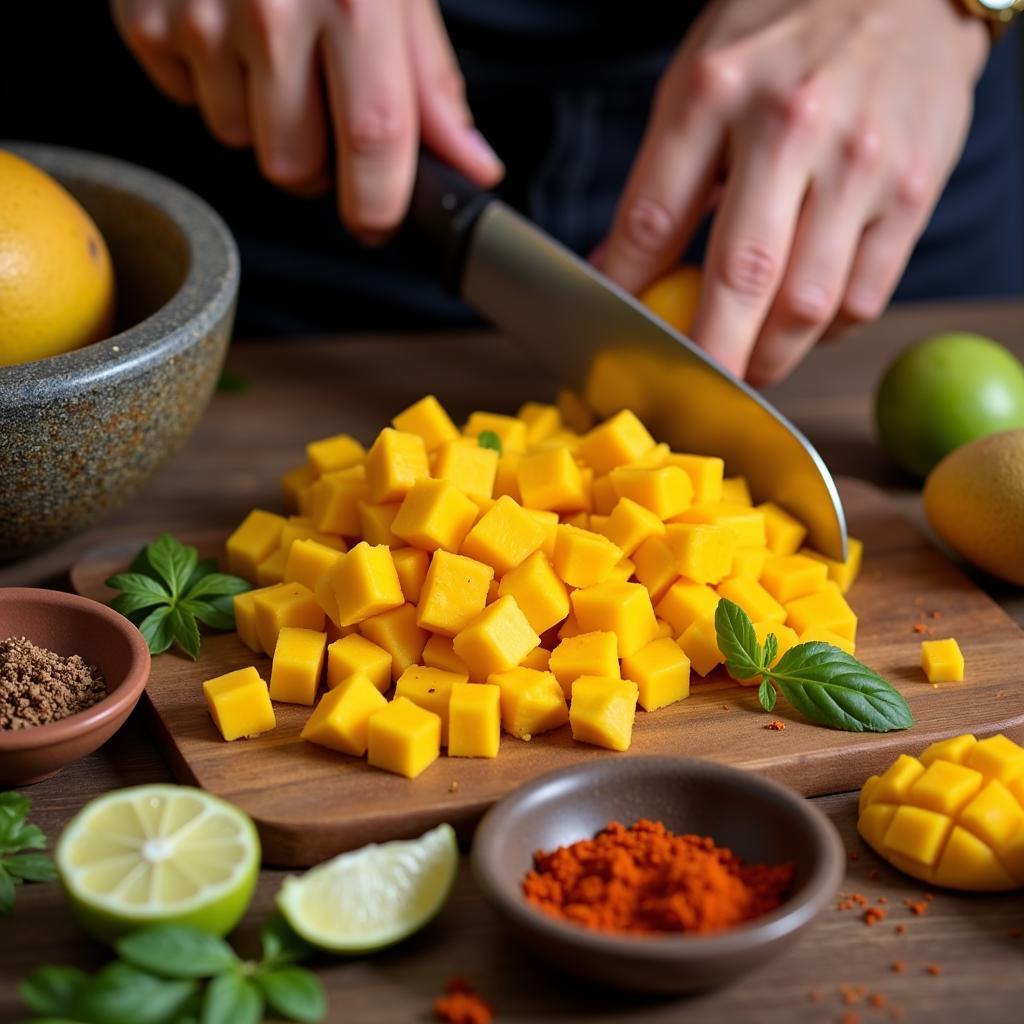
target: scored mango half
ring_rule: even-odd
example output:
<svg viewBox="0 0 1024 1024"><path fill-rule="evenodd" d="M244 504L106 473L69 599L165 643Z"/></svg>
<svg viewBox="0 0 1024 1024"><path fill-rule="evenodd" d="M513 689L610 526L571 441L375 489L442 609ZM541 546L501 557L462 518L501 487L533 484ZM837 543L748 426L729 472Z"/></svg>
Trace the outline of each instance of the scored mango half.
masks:
<svg viewBox="0 0 1024 1024"><path fill-rule="evenodd" d="M930 884L968 891L1002 891L1024 886L1024 748L1001 734L981 740L968 734L930 744L918 757L900 755L883 774L869 777L860 791L858 832L881 857L900 870Z"/></svg>

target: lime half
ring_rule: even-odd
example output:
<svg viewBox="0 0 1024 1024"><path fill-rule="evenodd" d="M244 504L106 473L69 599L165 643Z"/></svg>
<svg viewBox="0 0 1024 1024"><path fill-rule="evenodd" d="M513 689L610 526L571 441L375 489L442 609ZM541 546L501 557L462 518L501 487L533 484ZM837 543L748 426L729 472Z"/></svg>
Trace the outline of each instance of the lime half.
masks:
<svg viewBox="0 0 1024 1024"><path fill-rule="evenodd" d="M338 953L363 953L397 943L420 929L439 912L448 897L458 869L458 848L453 828L444 823L415 840L374 844L340 855L299 876L287 877L276 900L289 925L304 939L319 948Z"/></svg>
<svg viewBox="0 0 1024 1024"><path fill-rule="evenodd" d="M233 928L249 904L259 872L260 844L253 822L238 808L197 788L171 785L149 785L119 790L92 801L67 825L56 847L56 863L62 881L80 921L97 937L107 942L138 927L161 923L187 924L221 936Z"/></svg>

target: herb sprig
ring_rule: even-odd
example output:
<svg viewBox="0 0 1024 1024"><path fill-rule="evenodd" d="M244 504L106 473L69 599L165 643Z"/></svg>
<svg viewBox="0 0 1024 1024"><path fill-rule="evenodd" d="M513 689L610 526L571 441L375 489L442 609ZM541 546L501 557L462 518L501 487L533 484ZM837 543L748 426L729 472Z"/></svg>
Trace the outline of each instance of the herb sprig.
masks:
<svg viewBox="0 0 1024 1024"><path fill-rule="evenodd" d="M47 882L57 878L54 862L48 855L37 852L46 848L46 838L39 827L26 821L32 803L19 793L12 791L0 792L0 917L5 916L13 909L17 886L25 882Z"/></svg>
<svg viewBox="0 0 1024 1024"><path fill-rule="evenodd" d="M502 443L501 438L495 431L489 430L482 430L478 436L478 446L496 451L500 457L502 453Z"/></svg>
<svg viewBox="0 0 1024 1024"><path fill-rule="evenodd" d="M140 551L127 571L106 579L106 585L120 592L110 603L112 607L135 623L146 640L151 653L157 654L167 650L175 643L194 660L198 657L201 643L198 622L220 631L235 629L232 595L251 589L248 582L238 577L218 572L216 559L199 559L196 548L182 543L169 534L163 534Z"/></svg>
<svg viewBox="0 0 1024 1024"><path fill-rule="evenodd" d="M21 983L21 996L34 1018L86 1024L232 1024L259 1024L267 1007L277 1017L308 1024L324 1020L327 1010L326 996L318 978L313 973L296 965L310 953L310 947L291 931L278 913L266 921L261 932L263 956L259 962L242 961L226 941L191 927L168 925L145 928L119 939L114 945L119 958L92 975L71 966L43 966Z"/></svg>
<svg viewBox="0 0 1024 1024"><path fill-rule="evenodd" d="M778 652L778 642L775 634L767 634L764 644L759 643L750 618L740 606L724 598L717 605L715 616L718 647L726 658L726 668L735 680L742 681L761 675L758 697L763 710L773 711L779 691L800 712L814 723L842 730L884 732L906 729L913 725L913 716L903 696L879 675L850 655L833 645L821 642L806 642L792 647L773 665Z"/></svg>

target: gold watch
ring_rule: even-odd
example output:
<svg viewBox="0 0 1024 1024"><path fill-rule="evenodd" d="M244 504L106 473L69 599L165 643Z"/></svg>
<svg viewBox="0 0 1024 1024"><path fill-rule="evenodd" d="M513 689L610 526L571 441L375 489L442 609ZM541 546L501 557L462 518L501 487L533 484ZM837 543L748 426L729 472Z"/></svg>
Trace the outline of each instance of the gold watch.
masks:
<svg viewBox="0 0 1024 1024"><path fill-rule="evenodd" d="M968 14L986 20L994 41L998 39L1020 13L1024 12L1024 0L959 0Z"/></svg>

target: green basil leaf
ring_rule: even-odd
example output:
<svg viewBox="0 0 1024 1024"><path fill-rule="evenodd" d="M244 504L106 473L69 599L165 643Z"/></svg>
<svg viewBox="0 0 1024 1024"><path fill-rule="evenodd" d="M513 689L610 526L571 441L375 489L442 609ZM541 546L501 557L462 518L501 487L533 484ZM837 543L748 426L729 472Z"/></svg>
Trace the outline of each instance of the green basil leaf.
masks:
<svg viewBox="0 0 1024 1024"><path fill-rule="evenodd" d="M1 862L3 866L13 877L24 881L41 882L53 881L58 877L53 860L47 855L35 853L24 853L6 856Z"/></svg>
<svg viewBox="0 0 1024 1024"><path fill-rule="evenodd" d="M44 850L47 844L45 836L40 828L34 824L20 822L13 832L9 833L3 847L10 852L24 850Z"/></svg>
<svg viewBox="0 0 1024 1024"><path fill-rule="evenodd" d="M153 603L170 600L171 595L163 584L149 576L137 573L121 573L106 579L105 585L126 594L149 596L153 598Z"/></svg>
<svg viewBox="0 0 1024 1024"><path fill-rule="evenodd" d="M156 654L166 651L174 641L174 631L171 616L172 609L170 605L164 605L153 610L140 624L138 628L147 642L151 653Z"/></svg>
<svg viewBox="0 0 1024 1024"><path fill-rule="evenodd" d="M188 1001L198 984L192 980L166 980L139 970L128 964L116 961L101 969L82 990L76 1008L76 1016L105 1024L164 1024L174 1019Z"/></svg>
<svg viewBox="0 0 1024 1024"><path fill-rule="evenodd" d="M186 594L186 599L193 599L217 595L231 595L251 590L251 584L242 578L217 572L213 572L200 579Z"/></svg>
<svg viewBox="0 0 1024 1024"><path fill-rule="evenodd" d="M15 887L19 882L9 874L0 866L0 917L8 915L13 908L15 900Z"/></svg>
<svg viewBox="0 0 1024 1024"><path fill-rule="evenodd" d="M213 629L223 631L233 630L236 626L234 613L233 600L229 594L200 600L190 599L180 602L179 607L186 609L201 623Z"/></svg>
<svg viewBox="0 0 1024 1024"><path fill-rule="evenodd" d="M325 1019L327 1008L326 994L318 978L311 972L303 968L291 966L259 973L256 979L269 1006L278 1014L291 1020L311 1024Z"/></svg>
<svg viewBox="0 0 1024 1024"><path fill-rule="evenodd" d="M20 793L12 790L0 791L0 814L12 816L17 819L25 819L31 807L31 801Z"/></svg>
<svg viewBox="0 0 1024 1024"><path fill-rule="evenodd" d="M310 953L312 948L307 942L295 933L279 911L275 911L264 923L260 932L263 954L263 967L275 967L304 960Z"/></svg>
<svg viewBox="0 0 1024 1024"><path fill-rule="evenodd" d="M26 979L20 983L19 990L23 1002L33 1014L53 1017L68 1016L73 1013L77 999L88 982L88 975L83 971L73 966L55 966L49 965L38 968Z"/></svg>
<svg viewBox="0 0 1024 1024"><path fill-rule="evenodd" d="M198 561L190 576L183 587L182 593L186 594L204 577L217 571L218 567L218 562L216 558L210 557Z"/></svg>
<svg viewBox="0 0 1024 1024"><path fill-rule="evenodd" d="M131 617L134 613L151 608L156 605L166 603L170 599L158 597L154 594L128 593L122 593L117 595L111 600L110 605L114 610L127 617Z"/></svg>
<svg viewBox="0 0 1024 1024"><path fill-rule="evenodd" d="M792 647L770 672L770 676L791 704L813 722L843 730L884 732L909 728L913 723L913 716L903 696L879 675L837 647L823 642L808 642Z"/></svg>
<svg viewBox="0 0 1024 1024"><path fill-rule="evenodd" d="M123 960L140 969L167 978L208 978L237 966L239 961L232 948L222 939L192 927L177 925L163 925L138 930L118 939L113 945Z"/></svg>
<svg viewBox="0 0 1024 1024"><path fill-rule="evenodd" d="M173 609L170 616L174 638L184 651L195 661L198 657L201 642L198 627L192 613L180 605L176 605Z"/></svg>
<svg viewBox="0 0 1024 1024"><path fill-rule="evenodd" d="M761 653L760 662L762 666L771 666L778 655L778 643L777 636L773 633L769 633L765 639Z"/></svg>
<svg viewBox="0 0 1024 1024"><path fill-rule="evenodd" d="M195 547L184 545L170 534L163 534L148 546L148 558L153 567L165 583L172 596L176 597L182 594L183 589L190 578L198 563L198 553Z"/></svg>
<svg viewBox="0 0 1024 1024"><path fill-rule="evenodd" d="M770 712L774 710L777 698L777 692L775 688L769 680L763 678L758 689L758 699L761 706L765 711Z"/></svg>
<svg viewBox="0 0 1024 1024"><path fill-rule="evenodd" d="M715 614L715 623L718 647L726 659L726 667L732 677L739 681L749 679L759 674L762 668L759 644L749 616L741 607L728 599L722 598L718 603Z"/></svg>
<svg viewBox="0 0 1024 1024"><path fill-rule="evenodd" d="M203 1001L201 1015L201 1024L260 1024L263 1017L264 1002L260 989L251 981L234 972L217 976L208 986Z"/></svg>
<svg viewBox="0 0 1024 1024"><path fill-rule="evenodd" d="M129 572L134 573L138 573L149 576L155 579L159 579L159 575L150 561L148 551L148 545L144 545L138 552L129 567Z"/></svg>
<svg viewBox="0 0 1024 1024"><path fill-rule="evenodd" d="M478 435L478 447L491 449L497 452L500 456L502 453L502 442L500 437L495 431L485 430Z"/></svg>

